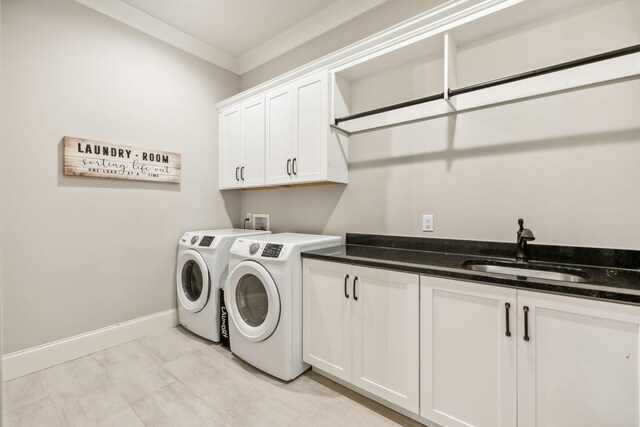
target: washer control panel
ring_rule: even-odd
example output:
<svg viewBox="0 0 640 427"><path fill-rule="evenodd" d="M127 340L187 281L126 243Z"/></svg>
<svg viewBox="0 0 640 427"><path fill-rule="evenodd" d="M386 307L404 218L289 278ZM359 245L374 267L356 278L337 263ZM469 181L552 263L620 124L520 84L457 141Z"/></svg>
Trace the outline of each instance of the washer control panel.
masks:
<svg viewBox="0 0 640 427"><path fill-rule="evenodd" d="M274 244L268 243L264 248L262 252L262 256L264 257L273 258L278 258L283 247L283 245L281 244Z"/></svg>
<svg viewBox="0 0 640 427"><path fill-rule="evenodd" d="M216 248L218 243L218 239L213 235L197 233L198 232L186 232L181 238L179 242L179 246L197 249L198 248L207 248L212 250Z"/></svg>

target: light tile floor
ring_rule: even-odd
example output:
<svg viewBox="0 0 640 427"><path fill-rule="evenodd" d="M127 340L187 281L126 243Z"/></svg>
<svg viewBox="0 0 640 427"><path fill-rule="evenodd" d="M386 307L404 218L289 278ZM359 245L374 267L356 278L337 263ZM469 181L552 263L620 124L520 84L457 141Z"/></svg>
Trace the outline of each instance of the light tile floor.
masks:
<svg viewBox="0 0 640 427"><path fill-rule="evenodd" d="M406 425L415 426L420 425L310 371L291 382L286 383L264 374L231 354L227 349L204 340L179 327L112 348L7 382L3 384L3 426L32 426L36 427L61 426L315 426L379 426Z"/></svg>

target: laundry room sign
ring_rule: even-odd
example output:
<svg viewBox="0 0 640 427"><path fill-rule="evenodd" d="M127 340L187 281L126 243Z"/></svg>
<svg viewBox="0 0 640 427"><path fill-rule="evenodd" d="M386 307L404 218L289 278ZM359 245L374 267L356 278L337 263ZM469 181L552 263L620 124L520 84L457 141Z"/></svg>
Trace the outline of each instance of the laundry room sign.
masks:
<svg viewBox="0 0 640 427"><path fill-rule="evenodd" d="M116 144L64 136L64 175L150 181L179 183L181 176L181 154Z"/></svg>

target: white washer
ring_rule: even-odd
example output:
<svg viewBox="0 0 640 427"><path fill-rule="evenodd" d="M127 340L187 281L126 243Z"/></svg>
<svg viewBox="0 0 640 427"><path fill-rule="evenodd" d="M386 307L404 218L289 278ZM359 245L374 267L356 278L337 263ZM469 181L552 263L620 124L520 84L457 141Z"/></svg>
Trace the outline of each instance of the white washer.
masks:
<svg viewBox="0 0 640 427"><path fill-rule="evenodd" d="M186 232L181 238L178 244L178 248L176 274L179 320L182 325L197 335L216 342L220 341L219 306L219 289L223 287L228 273L229 250L236 238L269 234L269 231L246 230L240 229L222 229Z"/></svg>
<svg viewBox="0 0 640 427"><path fill-rule="evenodd" d="M294 379L309 367L302 359L302 273L300 251L341 245L341 237L287 233L281 233L267 236L237 239L231 248L229 264L230 272L225 285L225 295L226 305L229 316L229 332L231 351L247 362L267 373L286 381Z"/></svg>

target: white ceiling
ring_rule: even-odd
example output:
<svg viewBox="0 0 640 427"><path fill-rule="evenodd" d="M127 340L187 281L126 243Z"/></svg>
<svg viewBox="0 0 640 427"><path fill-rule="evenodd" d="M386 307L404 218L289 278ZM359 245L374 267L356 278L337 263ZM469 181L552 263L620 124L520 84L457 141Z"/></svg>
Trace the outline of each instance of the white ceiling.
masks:
<svg viewBox="0 0 640 427"><path fill-rule="evenodd" d="M80 3L233 72L242 74L334 28L383 3L388 0L166 0L75 0Z"/></svg>
<svg viewBox="0 0 640 427"><path fill-rule="evenodd" d="M196 0L122 0L127 3L160 20L215 47L235 56L240 56L313 14L335 2L335 0Z"/></svg>

